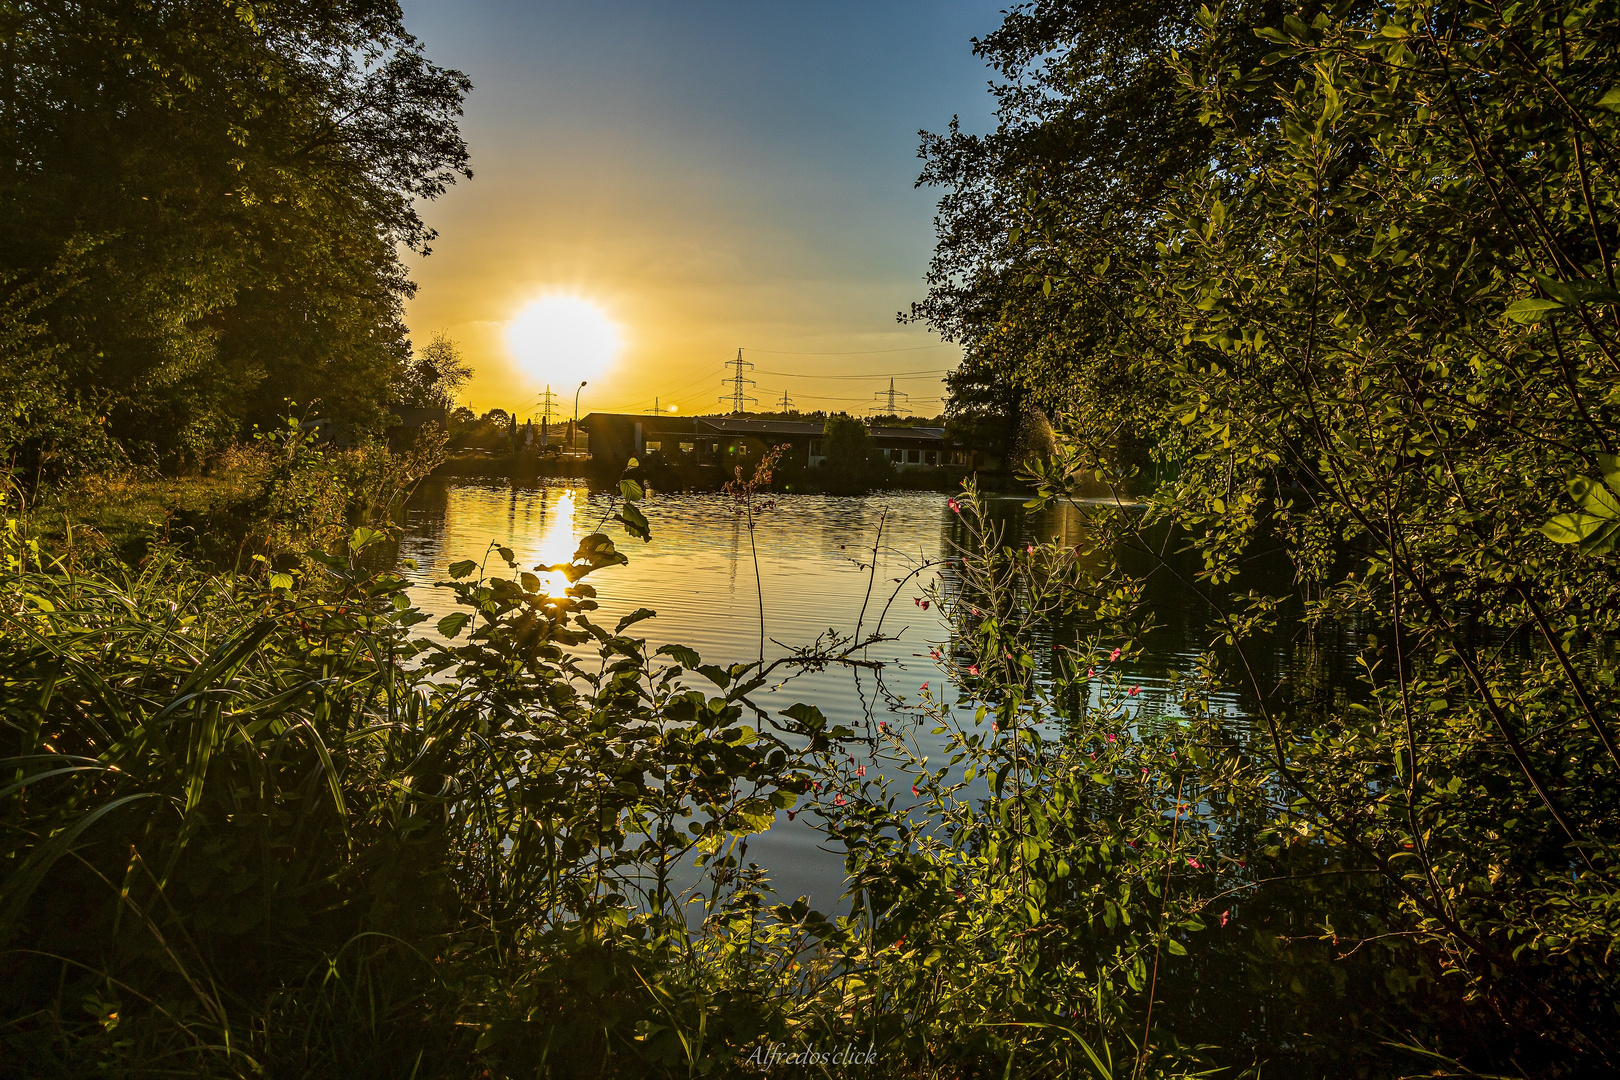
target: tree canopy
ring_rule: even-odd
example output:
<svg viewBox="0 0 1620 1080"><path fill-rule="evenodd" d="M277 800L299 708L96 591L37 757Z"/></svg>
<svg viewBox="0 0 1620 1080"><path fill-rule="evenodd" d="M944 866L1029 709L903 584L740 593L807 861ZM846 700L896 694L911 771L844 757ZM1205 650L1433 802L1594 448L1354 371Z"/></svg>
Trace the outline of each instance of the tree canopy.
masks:
<svg viewBox="0 0 1620 1080"><path fill-rule="evenodd" d="M1105 546L1186 578L1207 597L1208 672L1240 691L1257 734L1228 737L1187 781L1190 805L1248 809L1284 847L1316 837L1310 871L1360 882L1337 910L1326 886L1308 885L1322 926L1352 908L1373 921L1397 988L1374 1019L1301 989L1291 1006L1302 1032L1367 1021L1397 1027L1463 1069L1574 1071L1620 1060L1611 1025L1620 976L1613 962L1616 854L1620 854L1620 732L1615 731L1615 548L1620 537L1620 298L1614 266L1620 235L1620 24L1611 5L1537 0L1510 6L1464 0L1310 7L1038 3L1019 6L978 48L1005 76L999 127L991 136L930 138L925 181L946 185L930 294L916 312L967 346L967 365L1064 412L1067 446L1036 474L1045 498L1075 497L1094 476L1111 482L1121 507L1086 511ZM1275 1014L1218 1034L1182 1025L1181 1038L1221 1037L1275 1061L1311 1059ZM1360 673L1339 684L1310 646L1323 635L1355 642ZM1143 438L1161 467L1154 483L1117 446L1122 432ZM1280 648L1289 658L1281 681L1258 679L1258 657ZM1242 789L1240 761L1259 762L1254 788ZM1267 571L1281 557L1293 581Z"/></svg>
<svg viewBox="0 0 1620 1080"><path fill-rule="evenodd" d="M66 466L91 451L169 466L195 462L255 420L266 420L292 400L349 427L375 426L410 353L400 305L413 291L398 251L428 253L433 235L418 209L471 171L456 121L471 81L430 61L391 0L303 0L297 3L115 0L16 1L0 6L0 207L9 225L0 236L0 282L10 295L4 334L7 366L28 377L5 382L8 451L23 464Z"/></svg>

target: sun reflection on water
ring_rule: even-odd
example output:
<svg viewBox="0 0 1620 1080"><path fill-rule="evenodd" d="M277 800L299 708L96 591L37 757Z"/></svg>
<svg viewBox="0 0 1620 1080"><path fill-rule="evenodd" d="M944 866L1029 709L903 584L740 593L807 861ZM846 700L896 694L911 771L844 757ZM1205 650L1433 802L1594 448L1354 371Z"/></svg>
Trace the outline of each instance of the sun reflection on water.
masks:
<svg viewBox="0 0 1620 1080"><path fill-rule="evenodd" d="M563 488L555 500L546 510L536 560L542 567L569 562L577 547L574 525L576 504L574 488ZM549 596L561 596L569 585L566 574L554 570L536 574L541 580L542 591Z"/></svg>

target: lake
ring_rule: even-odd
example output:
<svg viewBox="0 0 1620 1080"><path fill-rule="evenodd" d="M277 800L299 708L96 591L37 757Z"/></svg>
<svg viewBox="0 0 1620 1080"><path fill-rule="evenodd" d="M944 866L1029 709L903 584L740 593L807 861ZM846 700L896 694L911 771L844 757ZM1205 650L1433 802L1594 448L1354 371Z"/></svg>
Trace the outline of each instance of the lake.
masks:
<svg viewBox="0 0 1620 1080"><path fill-rule="evenodd" d="M950 555L961 528L941 492L891 492L858 496L782 495L756 519L759 590L747 524L722 493L654 493L642 504L654 536L649 544L629 539L614 522L606 527L631 563L592 575L605 625L642 606L658 613L635 628L653 644L680 643L697 649L708 663L756 660L759 648L759 595L763 592L767 660L830 631L852 635L865 607L864 629L893 636L865 653L885 666L879 674L838 668L798 675L753 695L759 706L778 710L801 700L817 706L833 722L861 731L882 720L903 723L923 681L944 701L957 700L958 689L929 655L933 647L950 648L950 631L933 604L926 611L917 604L931 585L951 593L955 577L938 561ZM581 535L597 530L611 510L611 496L565 480L546 486L515 486L505 481L463 479L425 482L406 506L401 554L415 560L413 598L434 617L454 610L450 592L430 587L457 559L481 559L492 542L512 547L522 568L567 561ZM1198 597L1173 574L1154 574L1148 592L1160 627L1146 639L1146 653L1124 674L1143 691L1133 703L1140 721L1175 715L1174 672L1187 671L1209 640L1194 617ZM778 817L777 827L750 841L749 858L767 868L777 892L787 899L807 893L822 910L836 909L842 889L842 855L804 822ZM1062 505L1029 515L1018 497L992 497L988 512L1004 525L1006 543L1082 540L1081 512ZM1293 644L1281 640L1263 662L1270 678L1285 670ZM1216 696L1211 705L1241 719L1247 709L1236 693ZM1049 657L1056 642L1049 636L1039 654Z"/></svg>

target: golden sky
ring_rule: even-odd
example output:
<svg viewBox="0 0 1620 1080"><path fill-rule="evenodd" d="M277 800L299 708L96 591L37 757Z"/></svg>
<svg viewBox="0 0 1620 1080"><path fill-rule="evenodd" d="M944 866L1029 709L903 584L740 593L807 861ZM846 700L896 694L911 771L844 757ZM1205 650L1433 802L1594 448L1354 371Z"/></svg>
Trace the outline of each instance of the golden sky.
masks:
<svg viewBox="0 0 1620 1080"><path fill-rule="evenodd" d="M430 258L410 260L419 292L406 311L417 344L444 329L460 344L476 373L463 398L479 412L498 406L532 416L548 376L566 416L581 377L580 412L675 406L685 413L718 411L726 362L743 348L762 409L788 392L797 408L864 411L892 374L920 416L939 412L942 374L961 354L922 326L898 324L895 314L923 295L936 192L915 190L917 129L942 130L956 113L971 131L989 127L991 99L969 39L999 22L995 4L897 1L888 4L609 2L597 4L467 0L411 0L406 21L437 61L464 69L476 82L463 125L476 175L424 210L440 234ZM540 372L513 354L507 326L530 302L557 294L588 300L617 325L624 343L615 362L595 375L565 359Z"/></svg>

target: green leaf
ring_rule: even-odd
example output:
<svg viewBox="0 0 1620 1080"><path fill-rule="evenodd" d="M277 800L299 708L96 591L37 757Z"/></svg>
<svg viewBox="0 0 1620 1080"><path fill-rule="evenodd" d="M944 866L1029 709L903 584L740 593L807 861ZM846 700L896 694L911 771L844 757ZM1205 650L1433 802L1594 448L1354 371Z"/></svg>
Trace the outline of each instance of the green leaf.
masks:
<svg viewBox="0 0 1620 1080"><path fill-rule="evenodd" d="M467 577L477 570L478 564L473 560L463 560L451 564L448 568L448 573L453 580Z"/></svg>
<svg viewBox="0 0 1620 1080"><path fill-rule="evenodd" d="M650 526L648 520L637 507L627 502L618 518L624 525L629 534L646 542L651 540Z"/></svg>
<svg viewBox="0 0 1620 1080"><path fill-rule="evenodd" d="M352 532L349 542L350 553L357 553L362 551L373 544L386 539L386 534L382 532L365 527L358 527Z"/></svg>
<svg viewBox="0 0 1620 1080"><path fill-rule="evenodd" d="M689 647L677 644L668 644L660 647L656 650L657 654L666 655L671 657L684 667L695 670L703 664L699 654Z"/></svg>
<svg viewBox="0 0 1620 1080"><path fill-rule="evenodd" d="M1540 273L1534 273L1535 279L1549 295L1566 305L1582 303L1596 305L1620 303L1620 294L1599 279L1583 279L1559 280Z"/></svg>
<svg viewBox="0 0 1620 1080"><path fill-rule="evenodd" d="M1602 519L1582 514L1570 513L1556 516L1540 526L1539 531L1555 542L1565 544L1578 543L1582 541L1603 523Z"/></svg>
<svg viewBox="0 0 1620 1080"><path fill-rule="evenodd" d="M454 612L440 619L437 624L438 633L447 639L454 639L472 618L471 612Z"/></svg>
<svg viewBox="0 0 1620 1080"><path fill-rule="evenodd" d="M1555 300L1536 298L1527 298L1516 301L1508 307L1506 313L1508 317L1520 323L1529 324L1539 322L1549 312L1563 308L1564 304Z"/></svg>
<svg viewBox="0 0 1620 1080"><path fill-rule="evenodd" d="M638 608L637 610L621 618L615 627L615 633L620 634L628 627L647 618L656 617L656 612L647 608Z"/></svg>
<svg viewBox="0 0 1620 1080"><path fill-rule="evenodd" d="M796 703L780 711L782 715L797 721L809 728L820 730L826 727L827 721L823 713L815 706L803 703Z"/></svg>
<svg viewBox="0 0 1620 1080"><path fill-rule="evenodd" d="M1596 103L1598 107L1613 111L1620 112L1620 87L1616 87L1611 89Z"/></svg>
<svg viewBox="0 0 1620 1080"><path fill-rule="evenodd" d="M1567 482L1570 495L1579 502L1586 513L1605 519L1612 519L1620 517L1620 502L1604 483L1583 477L1574 477Z"/></svg>
<svg viewBox="0 0 1620 1080"><path fill-rule="evenodd" d="M628 502L635 502L640 500L645 496L640 484L633 479L625 478L620 481L620 489L622 497Z"/></svg>
<svg viewBox="0 0 1620 1080"><path fill-rule="evenodd" d="M730 829L734 834L743 835L765 832L775 823L776 807L766 800L755 798L742 801L735 807L729 821Z"/></svg>
<svg viewBox="0 0 1620 1080"><path fill-rule="evenodd" d="M272 590L282 589L289 590L293 589L294 581L293 577L289 574L281 572L274 572L269 577L269 585Z"/></svg>

